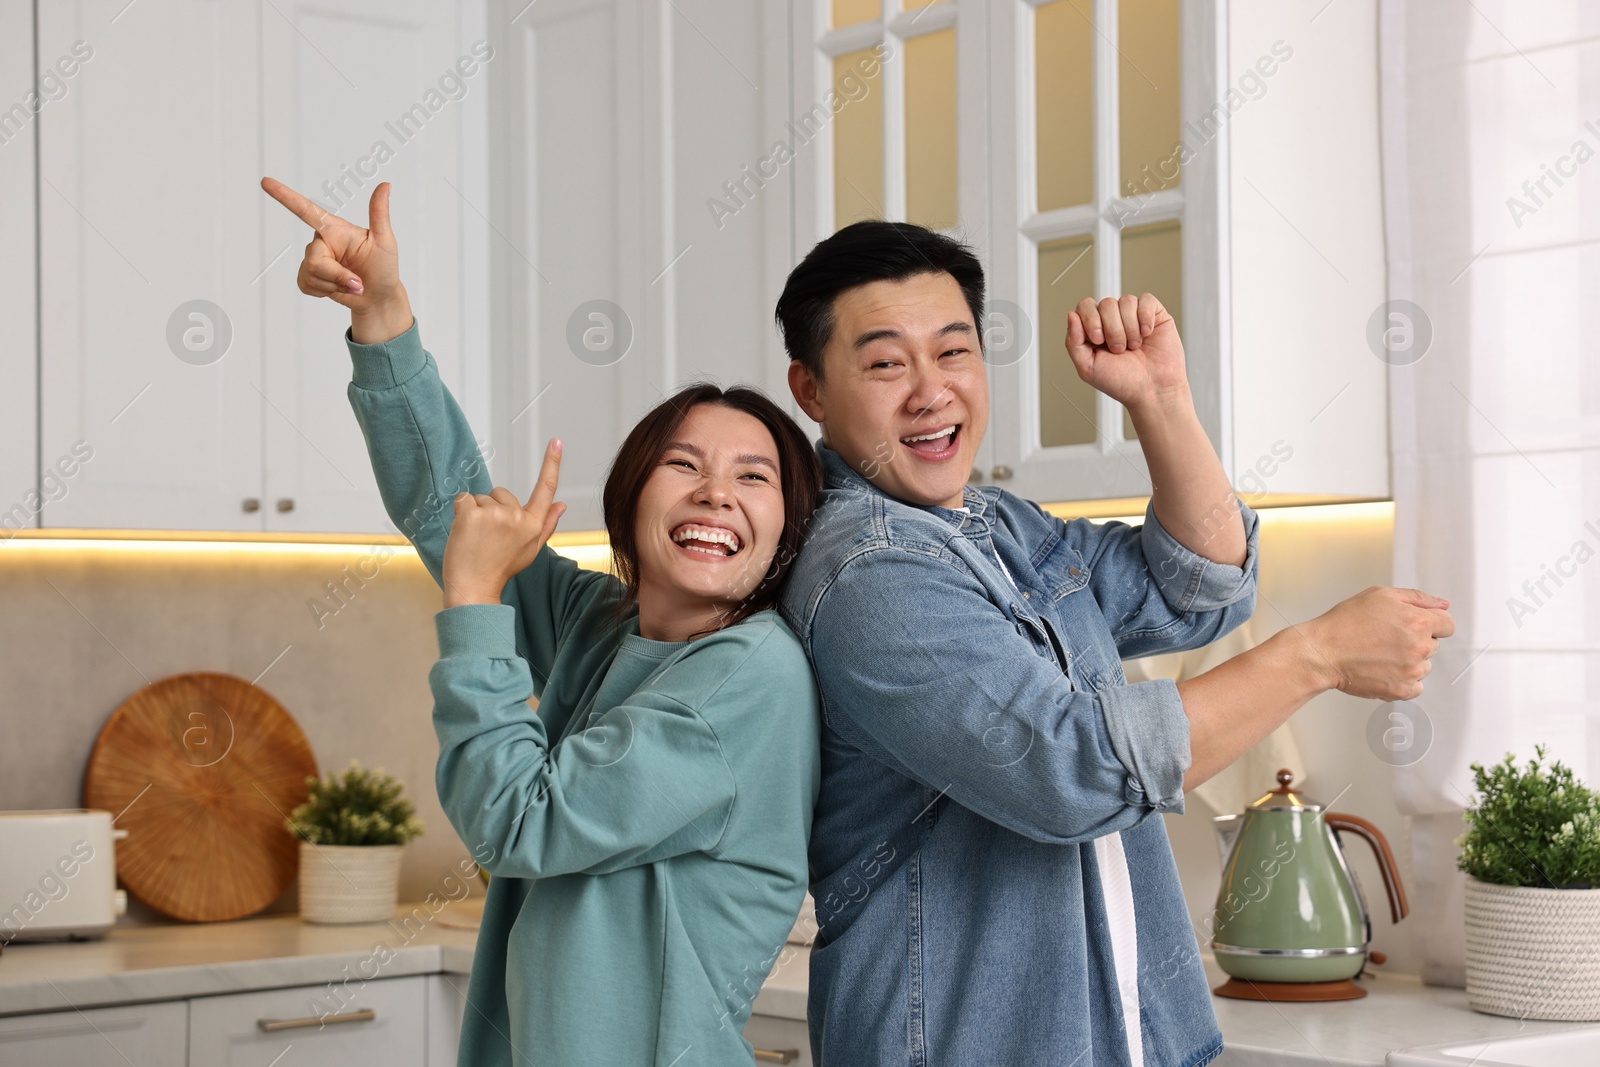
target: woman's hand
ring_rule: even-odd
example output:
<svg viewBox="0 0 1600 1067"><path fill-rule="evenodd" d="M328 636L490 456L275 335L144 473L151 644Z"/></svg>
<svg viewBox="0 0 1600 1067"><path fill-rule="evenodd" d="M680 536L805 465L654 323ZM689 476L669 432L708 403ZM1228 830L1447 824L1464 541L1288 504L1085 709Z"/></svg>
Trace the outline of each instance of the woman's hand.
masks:
<svg viewBox="0 0 1600 1067"><path fill-rule="evenodd" d="M454 518L446 545L442 566L445 608L466 604L499 604L506 582L530 565L553 533L566 505L553 500L557 488L561 448L559 438L549 444L536 484L525 506L508 490L497 486L487 495L463 492L454 497Z"/></svg>
<svg viewBox="0 0 1600 1067"><path fill-rule="evenodd" d="M297 278L298 288L309 296L330 298L352 311L352 338L358 343L377 343L391 339L410 328L413 319L407 295L398 277L398 251L389 216L389 182L378 183L369 202L370 229L363 229L327 211L278 180L263 177L260 187L317 232L306 248Z"/></svg>

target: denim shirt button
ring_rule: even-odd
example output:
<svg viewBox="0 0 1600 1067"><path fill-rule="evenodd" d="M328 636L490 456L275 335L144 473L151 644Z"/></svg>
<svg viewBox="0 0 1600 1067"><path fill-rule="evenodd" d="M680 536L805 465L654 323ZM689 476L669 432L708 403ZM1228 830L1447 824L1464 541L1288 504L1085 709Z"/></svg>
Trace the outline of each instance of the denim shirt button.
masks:
<svg viewBox="0 0 1600 1067"><path fill-rule="evenodd" d="M1031 593L1027 591L1023 591L1022 595L1025 600L1031 600Z"/></svg>
<svg viewBox="0 0 1600 1067"><path fill-rule="evenodd" d="M1068 572L1069 576L1076 579L1081 573L1079 568L1075 567L1069 567Z"/></svg>

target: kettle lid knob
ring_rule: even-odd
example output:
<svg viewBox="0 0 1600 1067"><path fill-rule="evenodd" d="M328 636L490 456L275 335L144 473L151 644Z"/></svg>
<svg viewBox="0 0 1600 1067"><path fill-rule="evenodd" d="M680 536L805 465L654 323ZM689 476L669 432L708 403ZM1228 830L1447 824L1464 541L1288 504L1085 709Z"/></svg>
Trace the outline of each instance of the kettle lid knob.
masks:
<svg viewBox="0 0 1600 1067"><path fill-rule="evenodd" d="M1293 775L1289 768L1280 768L1275 776L1279 786L1279 792L1288 792L1291 783L1293 779Z"/></svg>

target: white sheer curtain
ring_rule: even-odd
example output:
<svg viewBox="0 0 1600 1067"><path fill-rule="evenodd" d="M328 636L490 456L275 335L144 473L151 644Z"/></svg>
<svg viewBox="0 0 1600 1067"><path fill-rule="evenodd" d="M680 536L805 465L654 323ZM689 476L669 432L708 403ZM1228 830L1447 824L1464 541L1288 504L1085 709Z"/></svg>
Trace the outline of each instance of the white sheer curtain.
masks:
<svg viewBox="0 0 1600 1067"><path fill-rule="evenodd" d="M1393 771L1397 802L1413 819L1413 916L1425 981L1463 985L1462 876L1455 869L1461 813L1472 792L1471 761L1494 762L1512 750L1520 764L1542 742L1590 785L1600 785L1600 410L1600 3L1595 0L1381 0L1381 116L1390 299L1415 302L1431 325L1431 344L1419 360L1400 332L1390 363L1396 581L1450 597L1460 630L1440 654L1421 703L1434 736L1425 756ZM1387 324L1402 331L1422 324L1398 306Z"/></svg>

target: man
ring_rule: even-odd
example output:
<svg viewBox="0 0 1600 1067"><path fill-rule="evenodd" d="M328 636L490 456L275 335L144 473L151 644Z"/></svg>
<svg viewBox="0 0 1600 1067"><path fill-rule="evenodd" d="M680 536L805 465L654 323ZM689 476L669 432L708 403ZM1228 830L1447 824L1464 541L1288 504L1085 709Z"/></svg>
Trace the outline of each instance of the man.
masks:
<svg viewBox="0 0 1600 1067"><path fill-rule="evenodd" d="M819 927L811 958L809 1013L814 1058L822 1067L1102 1065L1189 1067L1214 1059L1222 1044L1160 812L1183 812L1185 791L1222 769L1316 694L1332 688L1378 700L1416 697L1439 639L1454 631L1443 600L1415 591L1372 589L1196 679L1127 684L1120 659L1208 644L1250 616L1256 591L1257 517L1236 498L1194 412L1174 321L1151 294L1082 302L1069 317L1068 350L1081 378L1128 408L1149 466L1153 495L1142 527L1060 520L1002 490L965 484L989 417L982 344L983 270L966 247L915 225L864 221L823 240L791 274L775 311L791 361L788 383L800 407L820 425L826 492L784 596L783 613L811 653L824 707L823 782L809 853Z"/></svg>

